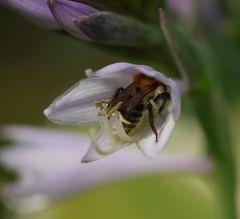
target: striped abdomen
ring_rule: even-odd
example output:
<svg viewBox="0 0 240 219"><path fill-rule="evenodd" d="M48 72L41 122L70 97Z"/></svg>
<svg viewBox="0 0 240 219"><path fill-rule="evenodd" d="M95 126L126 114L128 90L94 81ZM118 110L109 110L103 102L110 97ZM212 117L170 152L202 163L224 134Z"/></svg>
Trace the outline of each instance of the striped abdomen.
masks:
<svg viewBox="0 0 240 219"><path fill-rule="evenodd" d="M132 124L126 124L124 123L123 125L126 132L127 133L128 133L133 129L134 129L139 122L143 114L144 108L145 110L144 102L142 101L138 103L134 108L127 112L126 111L124 108L122 110L120 107L119 111L125 119L131 123Z"/></svg>

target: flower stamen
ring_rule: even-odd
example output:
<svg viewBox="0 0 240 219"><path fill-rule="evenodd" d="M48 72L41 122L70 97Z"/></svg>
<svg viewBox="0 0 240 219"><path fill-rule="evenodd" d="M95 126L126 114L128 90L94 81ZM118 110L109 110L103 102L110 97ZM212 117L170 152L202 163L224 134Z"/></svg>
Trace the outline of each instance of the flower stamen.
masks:
<svg viewBox="0 0 240 219"><path fill-rule="evenodd" d="M121 112L117 111L118 116L120 121L125 124L129 125L133 124L127 120L122 116Z"/></svg>
<svg viewBox="0 0 240 219"><path fill-rule="evenodd" d="M96 129L91 129L89 130L89 134L92 144L93 147L100 155L105 156L106 156L114 152L115 146L114 144L111 148L107 149L109 150L104 150L100 148L98 144L96 135L97 133L96 134Z"/></svg>

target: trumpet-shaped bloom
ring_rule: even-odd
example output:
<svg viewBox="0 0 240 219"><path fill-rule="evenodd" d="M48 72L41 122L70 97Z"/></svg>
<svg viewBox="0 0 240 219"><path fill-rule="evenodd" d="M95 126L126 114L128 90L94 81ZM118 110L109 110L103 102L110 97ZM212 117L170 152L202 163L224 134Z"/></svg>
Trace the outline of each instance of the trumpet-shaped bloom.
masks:
<svg viewBox="0 0 240 219"><path fill-rule="evenodd" d="M79 161L84 154L89 144L89 140L86 135L51 129L47 129L27 126L9 126L2 129L2 136L12 141L12 146L0 149L0 162L9 169L17 171L19 180L2 189L2 194L9 202L5 202L10 207L23 213L41 209L47 206L49 201L65 197L82 192L100 185L118 180L149 174L163 172L192 172L205 173L211 170L211 165L207 159L199 157L186 155L179 156L167 155L160 156L159 159L151 160L145 159L137 150L129 149L123 150L96 163L82 164Z"/></svg>
<svg viewBox="0 0 240 219"><path fill-rule="evenodd" d="M92 142L87 152L82 161L85 162L93 161L127 146L136 144L147 157L155 157L166 143L180 114L181 102L181 94L176 82L150 67L142 65L136 65L128 63L116 63L94 72L88 69L87 74L88 78L81 80L52 103L44 112L51 121L62 124L72 124L76 125L96 123L100 125L98 131L90 131Z"/></svg>

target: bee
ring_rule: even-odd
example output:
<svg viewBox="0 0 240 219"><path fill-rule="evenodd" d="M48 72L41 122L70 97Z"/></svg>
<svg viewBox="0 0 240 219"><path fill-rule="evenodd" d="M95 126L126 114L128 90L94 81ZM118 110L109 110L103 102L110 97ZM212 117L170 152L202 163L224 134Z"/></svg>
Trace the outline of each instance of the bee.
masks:
<svg viewBox="0 0 240 219"><path fill-rule="evenodd" d="M133 79L133 81L130 85L125 88L119 88L107 106L107 114L111 115L110 114L114 111L118 111L122 117L121 119L124 128L127 134L131 132L141 120L143 113L146 109L148 112L148 119L150 126L156 137L156 142L158 142L158 134L155 125L155 113L160 114L164 108L168 100L170 100L170 94L167 86L158 81L153 78L148 77L142 74L136 74Z"/></svg>

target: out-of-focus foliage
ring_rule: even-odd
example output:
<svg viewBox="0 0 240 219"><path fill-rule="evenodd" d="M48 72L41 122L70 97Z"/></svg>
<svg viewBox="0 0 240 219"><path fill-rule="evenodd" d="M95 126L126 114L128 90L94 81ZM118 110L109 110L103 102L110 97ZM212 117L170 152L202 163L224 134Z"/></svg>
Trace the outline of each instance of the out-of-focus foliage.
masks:
<svg viewBox="0 0 240 219"><path fill-rule="evenodd" d="M172 75L178 75L176 67L167 48L151 48L147 50L128 50L104 48L72 39L66 36L41 29L28 22L23 18L10 10L0 8L0 24L2 28L0 39L1 52L0 57L0 68L1 73L0 90L1 108L0 106L1 124L15 123L36 124L45 124L46 120L41 111L57 96L77 81L84 76L84 69L91 68L96 69L117 61L131 61L143 64L148 64ZM202 218L210 219L219 218L215 214L218 210L213 202L218 200L213 199L214 191L211 191L213 195L209 196L209 182L205 184L200 178L180 176L173 176L161 176L138 179L129 182L119 183L99 189L81 197L76 197L54 205L49 211L34 215L34 219L50 218L55 219L80 217L93 218L169 218L173 219ZM228 98L230 105L234 101L239 103L240 81L239 65L240 49L240 1L234 0L226 1L220 0L216 1L221 17L215 24L209 21L207 16L197 9L197 19L193 29L187 29L187 24L181 23L179 19L170 14L173 23L177 23L178 29L199 45L204 52L201 57L205 64L198 62L195 66L195 52L188 49L184 37L178 40L182 51L184 63L193 75L205 68L210 80L218 79L219 85L223 87L224 96ZM158 24L156 8L165 6L164 1L144 0L128 1L130 0L114 1L102 0L94 1L86 0L86 2L96 3L100 9L107 9L133 16L147 22ZM10 174L5 169L1 169L0 185L9 180L14 179L14 175ZM0 205L0 218L5 218L6 214L3 205ZM207 83L203 83L203 89L211 89ZM236 114L233 119L238 118L240 114ZM201 96L203 103L206 96ZM191 61L194 65L188 66ZM206 112L208 109L208 104L206 104ZM114 55L110 52L115 50Z"/></svg>
<svg viewBox="0 0 240 219"><path fill-rule="evenodd" d="M109 219L114 218L118 219L125 218L136 218L140 219L151 218L155 219L159 218L180 219L191 219L193 218L200 219L204 218L209 219L215 219L219 218L216 212L216 207L205 183L205 181L193 176L181 176L173 175L171 176L165 175L163 176L150 176L139 179L135 179L130 181L117 183L112 185L108 185L87 193L81 197L75 197L65 202L56 203L52 208L42 214L38 214L30 219L42 219L47 218L56 219L73 218L79 216L90 219L102 218Z"/></svg>
<svg viewBox="0 0 240 219"><path fill-rule="evenodd" d="M207 71L211 80L217 80L223 86L224 92L228 99L238 101L239 97L239 87L238 82L240 79L239 69L240 45L239 35L240 31L239 20L239 15L240 1L192 1L196 3L196 8L189 23L191 25L190 30L188 23L181 23L182 19L173 19L175 24L183 30L189 39L191 39L202 49L203 53L201 58L203 63L199 63L199 66L196 70L196 66L190 69L189 75L194 75L196 71ZM184 51L180 51L180 53L186 54L187 58L184 62L188 69L190 64L195 62L191 59L196 59L196 56L190 51L188 47L184 46L185 39L181 40L177 39L178 43L182 44L181 47ZM203 65L207 67L200 67Z"/></svg>

